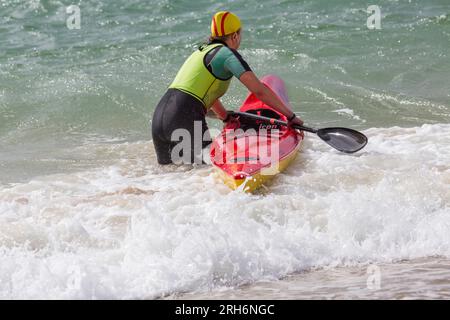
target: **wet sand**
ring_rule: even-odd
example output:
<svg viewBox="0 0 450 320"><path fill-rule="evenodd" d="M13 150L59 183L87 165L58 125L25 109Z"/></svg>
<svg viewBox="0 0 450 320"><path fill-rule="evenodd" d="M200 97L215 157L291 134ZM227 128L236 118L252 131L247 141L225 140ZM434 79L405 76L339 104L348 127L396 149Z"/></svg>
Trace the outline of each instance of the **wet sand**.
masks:
<svg viewBox="0 0 450 320"><path fill-rule="evenodd" d="M231 289L227 289L205 293L191 293L169 297L165 299L185 299L189 300L206 299L220 299L229 300L240 299L245 300L249 299L264 300L293 299L297 300L304 299L444 299L450 299L450 260L445 258L424 258L415 260L386 264L382 264L357 267L343 267L315 270L291 275L278 281L263 281Z"/></svg>

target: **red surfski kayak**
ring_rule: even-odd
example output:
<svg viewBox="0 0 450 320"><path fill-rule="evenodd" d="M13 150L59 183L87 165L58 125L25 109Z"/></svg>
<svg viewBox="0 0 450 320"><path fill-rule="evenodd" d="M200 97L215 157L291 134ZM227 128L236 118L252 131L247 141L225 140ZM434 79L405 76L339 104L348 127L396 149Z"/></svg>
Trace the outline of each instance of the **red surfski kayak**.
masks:
<svg viewBox="0 0 450 320"><path fill-rule="evenodd" d="M262 184L287 168L295 158L304 138L304 133L284 126L279 126L246 119L240 119L240 127L234 128L231 123L226 125L219 136L213 141L210 151L211 162L222 181L232 189L241 187L243 191L252 192L258 189ZM287 121L286 117L268 106L256 98L254 94L250 93L238 111L251 113L280 120ZM283 80L273 75L267 75L260 80L277 95L285 104L289 105L289 100Z"/></svg>

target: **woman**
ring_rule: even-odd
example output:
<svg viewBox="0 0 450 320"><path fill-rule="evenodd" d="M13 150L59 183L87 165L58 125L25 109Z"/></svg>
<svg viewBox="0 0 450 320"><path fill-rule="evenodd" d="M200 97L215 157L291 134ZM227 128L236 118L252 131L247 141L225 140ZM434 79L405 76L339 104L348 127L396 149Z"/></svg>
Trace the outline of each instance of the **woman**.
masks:
<svg viewBox="0 0 450 320"><path fill-rule="evenodd" d="M226 11L221 11L214 15L211 24L211 35L209 43L202 46L187 59L179 71L175 79L155 109L152 124L152 136L159 164L171 164L174 160L171 154L181 155L184 161L202 163L201 150L210 143L210 139L203 139L208 129L205 118L207 111L211 108L220 120L221 119L225 122L234 121L227 113L219 98L226 93L233 76L239 79L258 99L286 116L290 125L304 124L292 111L289 106L284 104L273 92L260 82L249 66L237 51L241 44L242 31L240 19L233 13ZM190 155L182 155L174 148L180 141L173 141L173 133L178 129L185 129L189 134ZM195 134L196 126L201 129L201 134Z"/></svg>

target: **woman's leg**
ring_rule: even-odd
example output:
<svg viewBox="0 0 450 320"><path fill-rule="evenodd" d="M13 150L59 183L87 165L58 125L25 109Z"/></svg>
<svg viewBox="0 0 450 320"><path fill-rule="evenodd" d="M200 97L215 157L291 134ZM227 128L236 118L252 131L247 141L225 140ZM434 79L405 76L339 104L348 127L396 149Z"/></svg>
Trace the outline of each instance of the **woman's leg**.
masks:
<svg viewBox="0 0 450 320"><path fill-rule="evenodd" d="M167 91L158 104L154 112L152 122L152 136L154 147L156 152L157 158L158 163L163 165L172 163L171 157L171 153L173 146L171 142L167 137L166 130L164 122L164 115L166 107L170 100L171 93Z"/></svg>
<svg viewBox="0 0 450 320"><path fill-rule="evenodd" d="M202 149L210 144L211 140L207 132L208 128L205 118L204 108L200 101L186 93L175 89L169 89L158 105L153 116L152 129L153 140L159 164L169 164L174 162L193 163L203 164Z"/></svg>

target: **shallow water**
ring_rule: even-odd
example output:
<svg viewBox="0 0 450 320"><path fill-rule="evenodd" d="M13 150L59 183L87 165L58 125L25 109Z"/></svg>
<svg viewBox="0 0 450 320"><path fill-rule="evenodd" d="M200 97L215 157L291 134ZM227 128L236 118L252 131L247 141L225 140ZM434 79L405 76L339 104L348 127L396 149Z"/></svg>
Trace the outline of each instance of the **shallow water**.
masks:
<svg viewBox="0 0 450 320"><path fill-rule="evenodd" d="M352 298L415 297L411 291L430 292L438 298L448 297L431 270L447 269L450 250L450 105L448 52L450 48L449 1L378 1L382 14L382 29L370 31L366 28L367 3L352 1L234 1L227 5L243 19L244 29L241 53L259 76L274 72L284 79L294 109L311 127L346 126L365 132L370 143L355 155L343 155L308 133L296 162L259 192L252 195L227 189L209 166L158 167L150 136L150 120L154 108L185 58L207 37L211 14L225 5L208 1L82 1L80 31L66 28L66 3L56 0L0 0L0 298L125 299L151 299L187 293L200 297L207 292L227 297L240 296L321 298ZM343 287L359 288L367 265L378 264L387 277L400 274L418 280L421 260L431 272L422 283L384 281L378 294L357 289L348 293ZM238 109L247 92L235 79L223 102L230 109ZM219 128L220 122L208 118L209 127ZM446 278L446 272L437 272L436 277Z"/></svg>
<svg viewBox="0 0 450 320"><path fill-rule="evenodd" d="M243 300L247 299L260 300L303 300L308 299L371 300L375 299L390 300L410 300L443 299L448 300L450 296L450 260L436 257L419 259L394 263L356 267L342 267L313 270L291 275L278 281L262 281L249 285L244 285L233 289L225 288L206 293L193 293L173 295L164 299L179 299L195 300L200 299Z"/></svg>
<svg viewBox="0 0 450 320"><path fill-rule="evenodd" d="M0 241L2 261L0 265L0 296L4 298L155 298L178 293L206 291L261 281L273 281L306 270L345 266L349 267L372 263L385 265L400 259L406 260L437 256L447 257L450 253L449 221L450 169L447 160L450 156L450 125L427 125L419 128L402 128L372 129L364 131L372 142L361 153L351 156L341 154L311 135L307 136L304 147L295 163L283 174L279 175L258 194L252 195L230 190L219 181L210 167L171 166L162 168L154 164L154 154L151 143L145 142L102 146L103 153L120 155L115 164L94 170L43 176L28 182L4 186L0 195Z"/></svg>

